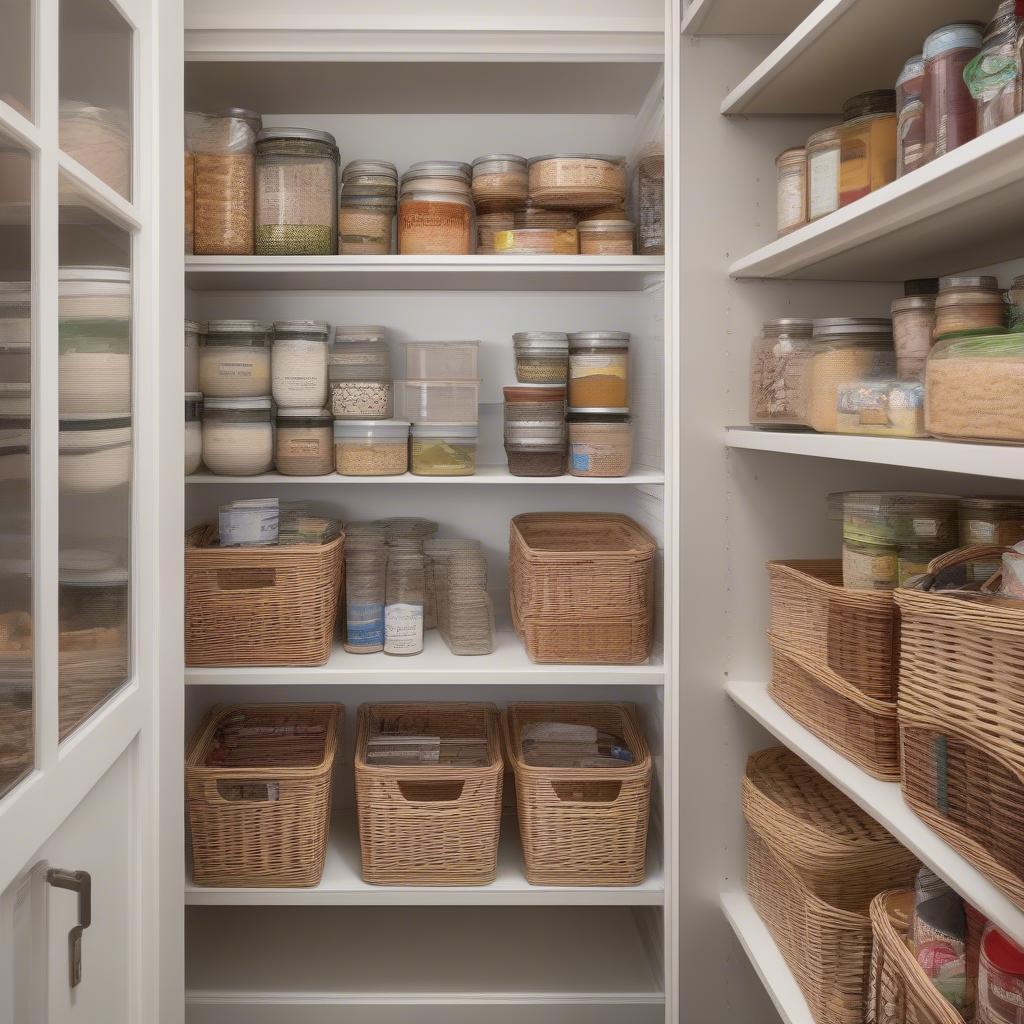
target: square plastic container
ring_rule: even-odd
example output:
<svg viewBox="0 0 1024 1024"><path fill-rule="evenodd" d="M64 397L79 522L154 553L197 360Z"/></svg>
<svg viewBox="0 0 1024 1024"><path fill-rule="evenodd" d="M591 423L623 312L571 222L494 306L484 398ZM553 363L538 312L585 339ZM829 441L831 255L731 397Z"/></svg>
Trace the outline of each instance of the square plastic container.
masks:
<svg viewBox="0 0 1024 1024"><path fill-rule="evenodd" d="M402 343L402 361L405 379L420 381L463 381L472 382L478 379L478 361L479 341L414 341Z"/></svg>
<svg viewBox="0 0 1024 1024"><path fill-rule="evenodd" d="M395 417L415 423L442 423L455 424L478 423L479 380L460 381L440 380L395 380L394 386Z"/></svg>

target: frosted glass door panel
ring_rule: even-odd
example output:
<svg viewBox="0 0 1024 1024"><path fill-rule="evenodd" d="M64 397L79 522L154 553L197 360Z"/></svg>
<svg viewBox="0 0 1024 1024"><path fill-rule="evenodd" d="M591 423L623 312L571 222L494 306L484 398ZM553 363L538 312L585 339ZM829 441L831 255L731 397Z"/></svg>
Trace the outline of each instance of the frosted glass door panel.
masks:
<svg viewBox="0 0 1024 1024"><path fill-rule="evenodd" d="M32 118L32 106L33 0L4 0L2 7L2 31L0 35L0 100L6 103L23 116Z"/></svg>

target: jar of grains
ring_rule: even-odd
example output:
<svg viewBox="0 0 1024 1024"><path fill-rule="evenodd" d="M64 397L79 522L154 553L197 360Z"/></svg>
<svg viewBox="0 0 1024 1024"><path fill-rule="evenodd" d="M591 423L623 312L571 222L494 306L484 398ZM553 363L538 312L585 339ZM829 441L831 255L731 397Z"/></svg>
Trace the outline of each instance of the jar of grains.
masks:
<svg viewBox="0 0 1024 1024"><path fill-rule="evenodd" d="M879 318L831 318L813 321L814 348L810 362L808 392L808 424L818 432L835 433L837 425L839 389L844 384L895 376L896 368L891 319Z"/></svg>
<svg viewBox="0 0 1024 1024"><path fill-rule="evenodd" d="M546 155L532 158L529 162L529 198L532 203L547 207L583 210L624 203L626 196L626 162L623 157L598 154L577 154Z"/></svg>
<svg viewBox="0 0 1024 1024"><path fill-rule="evenodd" d="M806 149L799 147L784 150L776 159L777 209L777 233L781 236L789 233L807 223L807 168Z"/></svg>
<svg viewBox="0 0 1024 1024"><path fill-rule="evenodd" d="M580 216L573 210L555 209L547 209L527 203L525 206L513 212L513 227L518 228L549 228L566 231L576 229Z"/></svg>
<svg viewBox="0 0 1024 1024"><path fill-rule="evenodd" d="M388 419L392 414L393 402L390 359L383 326L337 326L333 346L329 359L329 372L331 392L331 409L336 419Z"/></svg>
<svg viewBox="0 0 1024 1024"><path fill-rule="evenodd" d="M347 163L342 172L342 190L353 187L360 188L373 188L379 195L388 196L393 200L397 200L397 185L398 177L396 165L386 161L370 159L358 159Z"/></svg>
<svg viewBox="0 0 1024 1024"><path fill-rule="evenodd" d="M256 136L263 126L259 113L241 108L230 108L221 114L196 120L192 124L188 145L194 156L194 221L193 248L196 255L247 255L253 253L255 150Z"/></svg>
<svg viewBox="0 0 1024 1024"><path fill-rule="evenodd" d="M839 209L840 126L832 126L809 136L806 147L807 162L808 220L814 221Z"/></svg>
<svg viewBox="0 0 1024 1024"><path fill-rule="evenodd" d="M981 25L972 21L947 25L935 30L926 38L923 51L924 65L923 97L925 110L925 141L926 159L931 160L952 151L975 137L977 133L977 115L975 101L964 78L965 68L979 52L982 42Z"/></svg>
<svg viewBox="0 0 1024 1024"><path fill-rule="evenodd" d="M476 424L412 424L410 447L410 470L414 475L427 476L469 476L475 474L478 437L478 428Z"/></svg>
<svg viewBox="0 0 1024 1024"><path fill-rule="evenodd" d="M305 128L265 128L259 133L256 143L256 182L255 253L261 255L332 255L337 253L337 208L339 155L334 136L329 133Z"/></svg>
<svg viewBox="0 0 1024 1024"><path fill-rule="evenodd" d="M271 392L270 326L264 323L248 320L210 320L200 350L199 382L201 392L208 398L253 397L268 396Z"/></svg>
<svg viewBox="0 0 1024 1024"><path fill-rule="evenodd" d="M637 251L642 255L664 255L665 237L664 206L664 144L659 142L650 145L641 151L637 160L636 206L637 210ZM591 220L627 219L624 210L622 216L610 216L607 210L598 210L592 215Z"/></svg>
<svg viewBox="0 0 1024 1024"><path fill-rule="evenodd" d="M498 232L512 231L514 224L514 212L510 210L498 210L493 212L477 213L476 219L477 231L477 255L495 255L495 241Z"/></svg>
<svg viewBox="0 0 1024 1024"><path fill-rule="evenodd" d="M187 319L184 324L185 391L199 391L199 357L200 339L207 326Z"/></svg>
<svg viewBox="0 0 1024 1024"><path fill-rule="evenodd" d="M585 255L632 255L634 251L634 226L632 222L623 220L584 220L578 224L580 254Z"/></svg>
<svg viewBox="0 0 1024 1024"><path fill-rule="evenodd" d="M612 408L629 410L629 349L630 335L624 332L606 331L590 331L569 334L569 384L568 395L569 405L575 408Z"/></svg>
<svg viewBox="0 0 1024 1024"><path fill-rule="evenodd" d="M844 119L841 126L840 175L840 205L845 206L895 180L896 176L896 97L894 89L872 91L857 95L846 102L843 108Z"/></svg>
<svg viewBox="0 0 1024 1024"><path fill-rule="evenodd" d="M798 318L781 318L763 323L761 336L752 344L749 413L751 425L770 427L809 427L809 365L815 348L812 338L812 321Z"/></svg>
<svg viewBox="0 0 1024 1024"><path fill-rule="evenodd" d="M1000 0L995 16L985 29L981 51L965 68L964 77L976 105L977 117L977 133L980 135L1016 117L1021 111L1021 70L1018 57L1018 5L1016 0Z"/></svg>
<svg viewBox="0 0 1024 1024"><path fill-rule="evenodd" d="M519 156L504 154L477 157L472 164L472 196L478 211L491 212L501 209L513 209L522 205L528 199L528 172L526 159Z"/></svg>
<svg viewBox="0 0 1024 1024"><path fill-rule="evenodd" d="M271 416L271 397L246 397L208 398L204 397L203 420L203 462L211 473L228 476L250 476L268 472L273 468L273 430Z"/></svg>
<svg viewBox="0 0 1024 1024"><path fill-rule="evenodd" d="M187 392L184 397L185 403L184 471L186 475L194 473L199 469L202 461L202 427L203 395L197 392Z"/></svg>
<svg viewBox="0 0 1024 1024"><path fill-rule="evenodd" d="M335 462L333 444L332 418L330 412L320 407L278 409L276 419L275 448L275 464L278 472L287 476L324 476L333 472Z"/></svg>
<svg viewBox="0 0 1024 1024"><path fill-rule="evenodd" d="M919 54L907 60L896 83L897 125L897 178L927 163L925 145L926 131L923 93L924 87L924 57Z"/></svg>
<svg viewBox="0 0 1024 1024"><path fill-rule="evenodd" d="M62 416L59 422L59 449L58 468L61 494L76 495L100 493L129 484L132 462L132 442L131 419L127 416L111 416L101 413L91 413Z"/></svg>
<svg viewBox="0 0 1024 1024"><path fill-rule="evenodd" d="M1003 328L1007 322L1007 307L996 277L987 276L949 276L941 279L936 305L935 338L941 338L955 334L992 332Z"/></svg>
<svg viewBox="0 0 1024 1024"><path fill-rule="evenodd" d="M272 354L272 393L275 403L282 408L322 408L326 403L328 395L328 345L329 327L324 321L275 321Z"/></svg>
<svg viewBox="0 0 1024 1024"><path fill-rule="evenodd" d="M541 432L539 436L532 437L524 431L518 436L506 438L505 447L509 472L514 477L545 477L560 476L564 474L566 447L564 438L559 441L552 441Z"/></svg>
<svg viewBox="0 0 1024 1024"><path fill-rule="evenodd" d="M514 228L510 230L500 231L495 234L495 253L499 255L575 255L579 253L579 236L576 229L532 228Z"/></svg>
<svg viewBox="0 0 1024 1024"><path fill-rule="evenodd" d="M423 648L425 589L425 565L422 551L391 546L388 553L384 623L384 650L386 654L406 656L420 653Z"/></svg>
<svg viewBox="0 0 1024 1024"><path fill-rule="evenodd" d="M376 476L399 475L408 471L408 452L409 422L394 420L349 420L334 422L335 460L336 471L341 475L360 476Z"/></svg>
<svg viewBox="0 0 1024 1024"><path fill-rule="evenodd" d="M532 426L554 424L563 434L566 406L566 389L565 385L549 384L529 384L503 387L505 433L507 438L513 425L528 424Z"/></svg>
<svg viewBox="0 0 1024 1024"><path fill-rule="evenodd" d="M370 186L346 185L339 198L338 223L338 253L346 255L389 255L392 249L393 224L397 206L393 189L390 195L381 195Z"/></svg>
<svg viewBox="0 0 1024 1024"><path fill-rule="evenodd" d="M562 332L521 332L513 335L514 351L517 381L526 384L557 384L566 385L568 381L568 335Z"/></svg>
<svg viewBox="0 0 1024 1024"><path fill-rule="evenodd" d="M582 477L620 477L628 475L632 464L633 428L629 416L618 413L584 413L571 411L568 417L569 469L570 475Z"/></svg>
<svg viewBox="0 0 1024 1024"><path fill-rule="evenodd" d="M893 334L897 365L897 375L901 381L923 380L927 357L934 339L936 295L913 295L897 298L892 304Z"/></svg>
<svg viewBox="0 0 1024 1024"><path fill-rule="evenodd" d="M399 203L398 222L398 250L401 255L468 255L475 247L472 199L464 192L432 192L408 191L403 194Z"/></svg>

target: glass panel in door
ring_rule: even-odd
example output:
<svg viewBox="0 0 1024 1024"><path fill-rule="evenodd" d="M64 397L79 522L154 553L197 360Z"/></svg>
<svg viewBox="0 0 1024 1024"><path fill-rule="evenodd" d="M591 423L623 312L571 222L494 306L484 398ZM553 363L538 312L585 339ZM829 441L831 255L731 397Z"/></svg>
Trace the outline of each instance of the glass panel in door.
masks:
<svg viewBox="0 0 1024 1024"><path fill-rule="evenodd" d="M32 106L33 0L4 0L2 7L2 30L0 34L0 99L26 118L32 118Z"/></svg>

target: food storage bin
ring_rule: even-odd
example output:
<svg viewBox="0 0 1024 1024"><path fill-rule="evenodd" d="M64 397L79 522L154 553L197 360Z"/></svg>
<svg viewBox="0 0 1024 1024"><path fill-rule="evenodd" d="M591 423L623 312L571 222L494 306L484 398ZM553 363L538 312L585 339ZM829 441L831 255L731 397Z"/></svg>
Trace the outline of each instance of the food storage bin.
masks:
<svg viewBox="0 0 1024 1024"><path fill-rule="evenodd" d="M815 133L808 138L806 146L807 168L807 212L809 221L814 221L839 209L839 183L841 126L833 126Z"/></svg>
<svg viewBox="0 0 1024 1024"><path fill-rule="evenodd" d="M906 381L923 381L927 356L934 342L936 314L936 295L908 295L894 300L891 307L893 326L894 345L899 379Z"/></svg>
<svg viewBox="0 0 1024 1024"><path fill-rule="evenodd" d="M392 392L390 358L383 327L375 325L336 327L334 343L329 358L329 377L331 384L332 410L335 417L342 419L386 419L392 415Z"/></svg>
<svg viewBox="0 0 1024 1024"><path fill-rule="evenodd" d="M566 394L566 386L554 384L509 386L503 389L506 434L510 426L522 424L530 425L563 424L566 410L565 404Z"/></svg>
<svg viewBox="0 0 1024 1024"><path fill-rule="evenodd" d="M925 146L924 67L923 55L917 54L907 60L896 82L897 140L897 178L927 162Z"/></svg>
<svg viewBox="0 0 1024 1024"><path fill-rule="evenodd" d="M332 473L335 468L335 456L333 442L332 416L329 411L319 407L278 409L276 417L275 446L275 465L277 472L287 476L322 476Z"/></svg>
<svg viewBox="0 0 1024 1024"><path fill-rule="evenodd" d="M403 255L467 255L475 250L475 230L473 222L473 203L466 192L414 190L402 193L398 209L398 252Z"/></svg>
<svg viewBox="0 0 1024 1024"><path fill-rule="evenodd" d="M394 385L396 415L411 422L424 423L478 423L479 380L467 381L395 380Z"/></svg>
<svg viewBox="0 0 1024 1024"><path fill-rule="evenodd" d="M566 385L568 381L568 335L562 332L519 332L513 335L513 340L517 381L526 384L557 384Z"/></svg>
<svg viewBox="0 0 1024 1024"><path fill-rule="evenodd" d="M938 28L925 38L923 50L924 70L925 136L926 159L931 160L950 152L974 138L977 133L977 114L975 101L964 78L965 68L979 52L982 42L982 27L979 23L963 22L951 24Z"/></svg>
<svg viewBox="0 0 1024 1024"><path fill-rule="evenodd" d="M784 150L776 159L777 225L777 233L781 236L789 233L807 223L807 154L803 146Z"/></svg>
<svg viewBox="0 0 1024 1024"><path fill-rule="evenodd" d="M971 497L961 499L959 505L959 519L960 523L959 542L961 546L992 545L1011 547L1024 540L1024 498Z"/></svg>
<svg viewBox="0 0 1024 1024"><path fill-rule="evenodd" d="M837 410L836 433L899 437L927 437L924 421L924 385L917 381L881 380L868 380L839 386L837 392Z"/></svg>
<svg viewBox="0 0 1024 1024"><path fill-rule="evenodd" d="M749 413L751 425L770 427L809 427L810 404L809 367L815 348L812 338L813 323L809 319L781 318L763 323L761 336L754 341L751 350L751 364Z"/></svg>
<svg viewBox="0 0 1024 1024"><path fill-rule="evenodd" d="M203 462L211 473L228 476L249 476L269 472L273 467L273 432L271 414L272 399L268 397L248 398L208 398L204 397L203 422Z"/></svg>
<svg viewBox="0 0 1024 1024"><path fill-rule="evenodd" d="M362 705L355 754L355 784L362 858L362 878L368 883L386 885L487 885L496 878L504 767L497 714L493 705L462 703L396 703Z"/></svg>
<svg viewBox="0 0 1024 1024"><path fill-rule="evenodd" d="M321 321L275 321L272 351L272 395L277 406L281 408L322 408L328 399L328 325Z"/></svg>
<svg viewBox="0 0 1024 1024"><path fill-rule="evenodd" d="M1003 293L1000 291L997 279L991 276L952 276L941 279L939 292L936 302L935 339L955 334L997 332L1006 326L1008 311Z"/></svg>
<svg viewBox="0 0 1024 1024"><path fill-rule="evenodd" d="M627 220L581 220L578 226L579 242L579 250L582 255L605 255L612 256L633 255L635 227L633 223Z"/></svg>
<svg viewBox="0 0 1024 1024"><path fill-rule="evenodd" d="M339 197L338 220L338 253L344 255L388 255L392 252L393 225L398 203L393 188L389 195L382 195L371 186L346 186Z"/></svg>
<svg viewBox="0 0 1024 1024"><path fill-rule="evenodd" d="M478 429L476 425L461 423L413 423L410 434L410 470L414 475L427 476L469 476L476 472Z"/></svg>
<svg viewBox="0 0 1024 1024"><path fill-rule="evenodd" d="M410 422L398 420L336 420L334 424L335 463L337 472L342 475L365 476L381 476L402 474L408 471L408 442Z"/></svg>
<svg viewBox="0 0 1024 1024"><path fill-rule="evenodd" d="M245 887L310 887L320 883L329 835L333 767L344 713L340 704L214 706L191 742L185 766L186 799L191 845L193 882L202 886Z"/></svg>
<svg viewBox="0 0 1024 1024"><path fill-rule="evenodd" d="M101 413L61 416L59 423L59 478L61 494L80 495L100 493L129 483L132 465L132 439L131 418L127 416L112 416Z"/></svg>
<svg viewBox="0 0 1024 1024"><path fill-rule="evenodd" d="M492 212L501 209L515 209L527 201L529 189L527 160L519 155L498 154L478 157L472 162L472 196L478 211Z"/></svg>
<svg viewBox="0 0 1024 1024"><path fill-rule="evenodd" d="M963 337L950 337L938 341L929 356L926 374L926 428L934 436L955 439L1022 444L1024 438L1024 332Z"/></svg>
<svg viewBox="0 0 1024 1024"><path fill-rule="evenodd" d="M568 229L538 227L532 228L515 228L496 232L494 238L494 250L496 255L575 255L579 253L579 236L576 228Z"/></svg>
<svg viewBox="0 0 1024 1024"><path fill-rule="evenodd" d="M207 326L207 332L201 341L199 370L200 390L206 398L252 398L271 395L271 372L270 325L250 320L211 320Z"/></svg>
<svg viewBox="0 0 1024 1024"><path fill-rule="evenodd" d="M601 413L583 413L571 412L568 418L569 459L568 464L570 474L579 477L620 477L628 475L632 462L633 440L633 426L629 415Z"/></svg>
<svg viewBox="0 0 1024 1024"><path fill-rule="evenodd" d="M409 380L428 381L475 381L479 380L478 365L479 341L412 341L402 343L402 360L404 368L404 377Z"/></svg>
<svg viewBox="0 0 1024 1024"><path fill-rule="evenodd" d="M184 323L185 388L186 391L199 391L199 360L200 338L206 329L206 325L187 319Z"/></svg>
<svg viewBox="0 0 1024 1024"><path fill-rule="evenodd" d="M625 158L598 154L557 154L534 157L529 162L529 198L532 203L544 207L583 210L624 203L627 191Z"/></svg>
<svg viewBox="0 0 1024 1024"><path fill-rule="evenodd" d="M860 94L847 101L843 108L844 119L840 129L840 207L845 206L895 180L897 167L896 98L894 90L884 89Z"/></svg>
<svg viewBox="0 0 1024 1024"><path fill-rule="evenodd" d="M613 408L628 412L629 400L629 353L630 335L624 332L608 331L589 331L569 334L569 379L568 402L575 409Z"/></svg>
<svg viewBox="0 0 1024 1024"><path fill-rule="evenodd" d="M185 452L184 471L186 475L194 473L199 469L202 461L202 419L203 397L201 393L195 392L185 392L185 429L184 448Z"/></svg>

